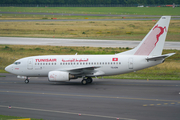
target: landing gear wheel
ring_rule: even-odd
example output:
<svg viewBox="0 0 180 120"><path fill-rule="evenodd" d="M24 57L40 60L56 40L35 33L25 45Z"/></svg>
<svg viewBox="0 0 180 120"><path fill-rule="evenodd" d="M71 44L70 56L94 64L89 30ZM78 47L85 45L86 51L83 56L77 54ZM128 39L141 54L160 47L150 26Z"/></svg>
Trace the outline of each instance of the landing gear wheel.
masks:
<svg viewBox="0 0 180 120"><path fill-rule="evenodd" d="M93 81L91 77L87 77L87 81L88 83L92 83Z"/></svg>
<svg viewBox="0 0 180 120"><path fill-rule="evenodd" d="M28 78L27 80L26 78L25 83L28 84L29 82Z"/></svg>
<svg viewBox="0 0 180 120"><path fill-rule="evenodd" d="M88 83L86 79L83 79L81 82L81 84L86 85Z"/></svg>

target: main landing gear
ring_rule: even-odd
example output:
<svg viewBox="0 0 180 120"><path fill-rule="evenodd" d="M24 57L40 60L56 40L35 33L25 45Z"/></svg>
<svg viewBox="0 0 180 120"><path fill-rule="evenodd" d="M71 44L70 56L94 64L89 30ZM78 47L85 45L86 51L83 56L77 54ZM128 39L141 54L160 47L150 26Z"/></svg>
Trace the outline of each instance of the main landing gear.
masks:
<svg viewBox="0 0 180 120"><path fill-rule="evenodd" d="M86 77L88 78L83 78L83 81L82 79L81 84L85 85L88 84L89 84L93 82L93 79L90 77Z"/></svg>
<svg viewBox="0 0 180 120"><path fill-rule="evenodd" d="M28 77L27 77L24 82L27 84L29 83L29 81Z"/></svg>

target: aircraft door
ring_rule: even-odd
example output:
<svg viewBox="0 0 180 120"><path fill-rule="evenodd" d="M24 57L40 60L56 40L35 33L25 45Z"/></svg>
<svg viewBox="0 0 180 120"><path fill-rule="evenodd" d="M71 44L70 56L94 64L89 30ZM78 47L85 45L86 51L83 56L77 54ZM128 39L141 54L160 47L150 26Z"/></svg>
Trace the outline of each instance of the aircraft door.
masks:
<svg viewBox="0 0 180 120"><path fill-rule="evenodd" d="M30 70L34 69L33 68L33 59L31 58L29 59L28 60L27 65L27 69Z"/></svg>
<svg viewBox="0 0 180 120"><path fill-rule="evenodd" d="M128 65L129 69L133 69L133 58L129 58Z"/></svg>

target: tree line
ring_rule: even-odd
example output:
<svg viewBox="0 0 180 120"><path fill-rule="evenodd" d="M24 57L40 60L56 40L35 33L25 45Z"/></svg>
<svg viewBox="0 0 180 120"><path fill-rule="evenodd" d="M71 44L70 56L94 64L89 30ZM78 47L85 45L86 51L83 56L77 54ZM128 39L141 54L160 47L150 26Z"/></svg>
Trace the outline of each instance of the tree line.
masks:
<svg viewBox="0 0 180 120"><path fill-rule="evenodd" d="M87 4L92 4L96 5L99 4L125 4L123 5L130 4L139 4L143 5L148 4L171 4L175 3L176 4L180 4L180 0L0 0L0 4L81 4L79 5L84 4L82 5Z"/></svg>

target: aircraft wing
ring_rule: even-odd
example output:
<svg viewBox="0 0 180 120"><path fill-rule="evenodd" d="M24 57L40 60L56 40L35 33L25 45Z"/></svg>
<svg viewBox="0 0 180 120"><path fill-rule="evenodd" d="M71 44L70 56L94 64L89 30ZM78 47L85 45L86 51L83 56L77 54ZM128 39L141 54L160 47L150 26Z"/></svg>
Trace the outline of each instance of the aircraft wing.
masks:
<svg viewBox="0 0 180 120"><path fill-rule="evenodd" d="M68 72L73 75L84 76L99 76L104 74L105 73L99 70L96 69L101 67L99 66L89 66L87 67L80 67L68 69L59 70L61 71L65 71Z"/></svg>
<svg viewBox="0 0 180 120"><path fill-rule="evenodd" d="M160 60L171 56L175 54L176 53L168 53L170 54L159 55L161 56L149 57L145 59L148 60L154 60L152 61L156 60Z"/></svg>

